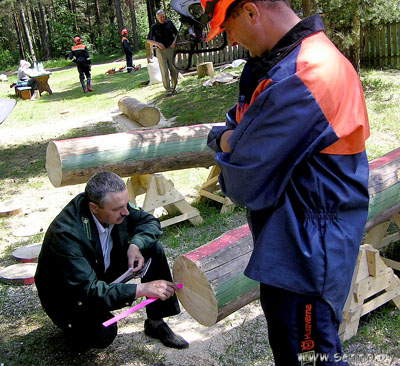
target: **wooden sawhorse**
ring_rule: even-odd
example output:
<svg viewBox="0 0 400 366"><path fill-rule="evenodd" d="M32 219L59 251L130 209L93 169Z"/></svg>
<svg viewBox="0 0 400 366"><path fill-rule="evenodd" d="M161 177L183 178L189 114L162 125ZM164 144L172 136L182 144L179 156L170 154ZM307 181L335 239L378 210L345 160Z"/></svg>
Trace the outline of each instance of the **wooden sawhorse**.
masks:
<svg viewBox="0 0 400 366"><path fill-rule="evenodd" d="M187 220L196 226L201 224L203 221L198 210L189 204L181 193L176 189L171 181L167 179L161 174L157 173L157 174L133 176L129 178L126 183L131 201L136 204L136 197L141 194L146 193L142 208L147 212L154 214L155 209L162 207L171 215L178 215L169 219L161 220L161 226L164 227Z"/></svg>

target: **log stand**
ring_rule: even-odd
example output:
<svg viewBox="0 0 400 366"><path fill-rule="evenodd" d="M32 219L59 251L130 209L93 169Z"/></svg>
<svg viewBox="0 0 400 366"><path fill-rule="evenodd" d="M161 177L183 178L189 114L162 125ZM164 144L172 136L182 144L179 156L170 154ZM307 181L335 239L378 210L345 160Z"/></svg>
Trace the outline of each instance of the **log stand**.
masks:
<svg viewBox="0 0 400 366"><path fill-rule="evenodd" d="M224 214L232 212L235 206L235 204L227 197L215 193L221 190L220 189L218 179L219 173L220 175L220 170L218 166L213 166L208 177L206 182L201 186L200 195L199 200L203 199L205 197L220 203L223 204L220 213Z"/></svg>
<svg viewBox="0 0 400 366"><path fill-rule="evenodd" d="M367 243L361 246L355 269L349 294L343 310L343 320L339 328L339 335L342 341L348 340L357 334L360 318L364 315L381 306L391 300L400 310L400 280L394 273L392 268L388 267L378 253L380 252Z"/></svg>
<svg viewBox="0 0 400 366"><path fill-rule="evenodd" d="M146 193L142 209L152 214L153 214L156 208L163 207L171 215L179 213L177 216L167 219L161 221L161 226L165 227L187 220L196 226L202 223L203 221L198 210L189 204L181 193L174 187L173 183L162 175L163 174L156 174L130 177L127 182L128 191L132 202L136 203L136 196L142 193Z"/></svg>
<svg viewBox="0 0 400 366"><path fill-rule="evenodd" d="M381 249L388 245L398 241L400 241L400 213L395 213L392 218L383 222L369 230L365 238L365 242L369 243L376 249ZM400 271L400 262L387 258L383 257L382 258L386 265L396 270ZM399 230L398 232L389 235L387 231L391 222L395 224ZM398 207L398 211L400 212L400 207Z"/></svg>
<svg viewBox="0 0 400 366"><path fill-rule="evenodd" d="M350 290L343 312L343 321L338 330L342 340L348 340L357 333L360 317L386 303L392 301L400 310L400 280L394 273L393 269L400 270L400 263L381 256L379 250L384 247L400 240L400 232L388 235L388 227L393 222L400 230L400 148L370 162L369 191L370 198L368 219L365 229L364 243L361 247Z"/></svg>

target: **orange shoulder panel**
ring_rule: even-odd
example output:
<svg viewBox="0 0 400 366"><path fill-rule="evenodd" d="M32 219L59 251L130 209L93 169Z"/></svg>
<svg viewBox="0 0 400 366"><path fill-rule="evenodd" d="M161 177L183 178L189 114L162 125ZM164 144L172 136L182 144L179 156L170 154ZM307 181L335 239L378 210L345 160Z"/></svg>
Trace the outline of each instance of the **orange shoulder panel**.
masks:
<svg viewBox="0 0 400 366"><path fill-rule="evenodd" d="M262 80L253 93L252 98L250 102L250 104L244 103L243 103L241 107L238 102L237 104L236 113L236 120L238 124L240 123L243 116L254 101L268 86L271 82L272 80L268 79L270 80Z"/></svg>
<svg viewBox="0 0 400 366"><path fill-rule="evenodd" d="M322 31L305 39L302 43L297 62L297 74L314 96L324 114L338 136L339 140L321 152L329 154L352 154L359 153L365 150L365 141L369 136L369 125L367 111L361 81L352 65L336 48Z"/></svg>
<svg viewBox="0 0 400 366"><path fill-rule="evenodd" d="M86 48L86 46L82 44L79 44L74 46L73 45L72 50L81 50Z"/></svg>

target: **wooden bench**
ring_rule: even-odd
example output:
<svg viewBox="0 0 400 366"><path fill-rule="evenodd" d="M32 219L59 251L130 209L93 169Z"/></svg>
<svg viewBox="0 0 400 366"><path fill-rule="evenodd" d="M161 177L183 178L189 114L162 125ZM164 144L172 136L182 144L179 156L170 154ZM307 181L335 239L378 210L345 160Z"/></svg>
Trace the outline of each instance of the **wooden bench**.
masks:
<svg viewBox="0 0 400 366"><path fill-rule="evenodd" d="M15 86L15 92L17 96L21 97L21 98L26 100L27 99L31 99L31 94L32 88L28 86Z"/></svg>

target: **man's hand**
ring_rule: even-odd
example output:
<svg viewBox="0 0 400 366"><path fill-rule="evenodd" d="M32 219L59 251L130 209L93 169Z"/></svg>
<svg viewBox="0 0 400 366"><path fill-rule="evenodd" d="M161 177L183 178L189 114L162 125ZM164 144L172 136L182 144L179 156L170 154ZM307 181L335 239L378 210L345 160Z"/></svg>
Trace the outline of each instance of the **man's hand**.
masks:
<svg viewBox="0 0 400 366"><path fill-rule="evenodd" d="M150 282L137 284L136 299L144 296L149 297L155 297L160 299L165 300L169 298L175 294L175 291L180 291L180 290L175 283L163 280L157 280Z"/></svg>
<svg viewBox="0 0 400 366"><path fill-rule="evenodd" d="M231 152L231 149L228 143L228 140L232 134L233 134L234 130L226 130L222 135L220 141L220 147L223 152Z"/></svg>
<svg viewBox="0 0 400 366"><path fill-rule="evenodd" d="M128 259L128 268L132 268L135 272L139 270L143 267L144 263L144 258L141 254L139 249L135 244L131 244L128 249L127 255Z"/></svg>

